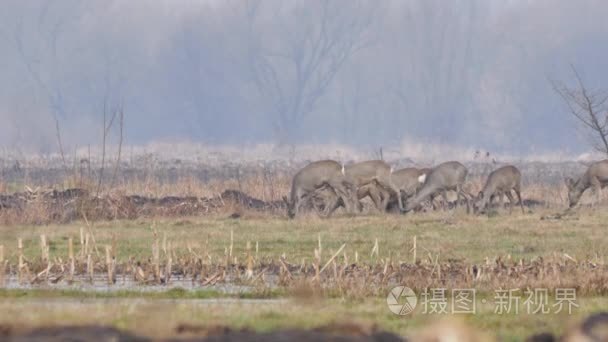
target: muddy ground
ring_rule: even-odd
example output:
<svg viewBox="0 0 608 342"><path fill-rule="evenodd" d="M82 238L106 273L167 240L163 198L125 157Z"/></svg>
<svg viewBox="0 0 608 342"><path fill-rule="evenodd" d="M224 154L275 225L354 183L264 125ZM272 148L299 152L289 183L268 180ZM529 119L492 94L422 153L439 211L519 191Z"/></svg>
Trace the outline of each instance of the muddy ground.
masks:
<svg viewBox="0 0 608 342"><path fill-rule="evenodd" d="M251 210L269 213L284 212L285 204L281 201L268 202L255 198L237 190L226 190L214 197L174 196L168 196L157 198L138 195L106 195L98 197L84 189L74 188L62 191L51 190L44 192L19 192L11 194L0 194L0 215L9 216L27 217L30 212L33 224L43 224L52 222L63 223L84 219L95 220L133 219L143 217L177 217L202 215L221 212L232 211L232 216L238 217L238 211Z"/></svg>
<svg viewBox="0 0 608 342"><path fill-rule="evenodd" d="M6 326L0 327L0 337L4 341L10 342L33 341L128 341L202 341L210 342L215 341L267 341L271 342L288 341L337 341L350 341L354 342L375 341L384 341L388 342L406 341L406 339L392 333L380 331L374 328L368 329L354 325L328 326L310 330L286 330L264 333L257 333L247 329L234 330L228 327L218 326L207 327L203 326L180 325L175 328L175 337L170 339L157 339L153 337L137 335L110 327L100 326L81 326L47 327L33 329L29 330Z"/></svg>
<svg viewBox="0 0 608 342"><path fill-rule="evenodd" d="M421 333L417 333L410 337L404 337L385 331L378 330L375 326L367 327L351 324L333 324L308 330L296 329L291 329L260 333L247 329L234 329L224 326L203 326L182 324L174 328L174 337L166 339L159 339L149 336L139 335L105 326L58 326L29 329L10 326L0 326L0 339L9 342L40 341L134 341L203 341L207 342L258 341L266 341L273 342L288 341L292 342L301 341L311 342L320 341L348 342L381 341L387 342L410 341L486 341L488 337L483 337L467 327L459 327L436 325ZM538 332L528 337L525 341L534 342L550 342L554 341L573 342L577 341L600 342L608 341L608 312L593 314L588 317L578 325L569 329L564 335L559 337L547 332Z"/></svg>

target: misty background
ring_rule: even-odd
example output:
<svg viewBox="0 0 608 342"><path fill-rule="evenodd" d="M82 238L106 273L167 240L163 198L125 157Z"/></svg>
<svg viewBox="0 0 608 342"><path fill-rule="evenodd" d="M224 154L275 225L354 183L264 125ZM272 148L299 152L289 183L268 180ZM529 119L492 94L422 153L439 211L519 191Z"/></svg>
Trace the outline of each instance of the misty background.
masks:
<svg viewBox="0 0 608 342"><path fill-rule="evenodd" d="M576 65L590 88L608 88L608 2L599 0L540 0L536 1L502 0L394 0L372 1L350 0L261 0L174 0L53 0L3 0L0 13L0 142L3 148L29 149L43 154L57 151L56 122L66 149L101 142L103 111L125 110L124 144L138 145L158 141L190 141L210 146L269 144L344 144L357 149L427 144L478 149L517 155L551 151L581 153L591 150L586 135L551 88L549 78L571 83L570 63ZM116 141L117 129L109 136Z"/></svg>

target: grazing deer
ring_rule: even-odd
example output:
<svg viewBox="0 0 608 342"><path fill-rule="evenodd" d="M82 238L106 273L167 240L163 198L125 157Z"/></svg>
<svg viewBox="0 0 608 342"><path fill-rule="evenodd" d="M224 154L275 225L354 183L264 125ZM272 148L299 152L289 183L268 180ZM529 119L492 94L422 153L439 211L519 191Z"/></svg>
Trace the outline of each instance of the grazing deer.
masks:
<svg viewBox="0 0 608 342"><path fill-rule="evenodd" d="M399 190L402 201L404 203L421 189L424 184L427 175L431 169L426 168L422 169L414 168L405 168L393 172L392 177L392 181ZM397 194L392 192L391 193L389 208L392 210L397 203Z"/></svg>
<svg viewBox="0 0 608 342"><path fill-rule="evenodd" d="M283 199L287 205L288 217L293 218L298 214L301 206L304 201L310 199L312 194L318 189L327 186L331 187L337 196L344 201L347 211L350 211L352 200L352 196L349 187L353 186L346 181L344 171L344 167L338 162L331 160L323 160L310 163L299 171L293 178L289 201L285 196Z"/></svg>
<svg viewBox="0 0 608 342"><path fill-rule="evenodd" d="M515 166L509 165L500 168L490 173L482 191L478 194L477 201L478 205L475 206L475 211L484 212L494 196L500 196L500 203L502 204L503 195L506 195L510 202L510 213L512 213L514 203L514 199L511 193L512 189L515 193L519 201L522 213L524 213L523 203L521 197L521 173Z"/></svg>
<svg viewBox="0 0 608 342"><path fill-rule="evenodd" d="M341 207L345 207L344 202L336 193L332 188L326 185L316 190L313 197L313 204L320 216L326 217L331 215L336 210ZM370 197L374 203L380 203L384 197L388 195L388 192L376 182L372 182L356 189L356 197L359 201L367 197ZM356 208L360 211L363 209L360 202L355 204L360 207Z"/></svg>
<svg viewBox="0 0 608 342"><path fill-rule="evenodd" d="M468 173L467 167L458 162L453 161L443 163L432 169L431 172L424 177L424 184L414 197L410 199L405 207L405 211L408 212L419 206L424 201L428 198L432 198L439 193L441 193L446 204L447 202L447 191L453 190L457 192L457 198L456 207L458 207L460 197L465 198L467 205L467 212L470 211L469 195L462 189Z"/></svg>
<svg viewBox="0 0 608 342"><path fill-rule="evenodd" d="M400 192L402 196L402 204L404 199L413 195L421 186L419 178L425 172L414 168L410 168L394 171L391 175L391 181L398 192L388 188L378 181L378 178L370 177L364 180L360 173L363 163L348 165L345 169L345 173L359 180L356 192L358 201L369 196L378 210L385 210L388 206L392 207L398 204L397 193ZM325 215L329 215L343 204L339 197L328 187L324 187L315 191L315 198L319 200L329 212ZM372 160L373 163L368 162L364 162L366 167L377 162ZM358 209L361 210L360 202ZM370 178L372 181L367 182Z"/></svg>
<svg viewBox="0 0 608 342"><path fill-rule="evenodd" d="M345 166L345 174L347 179L356 187L357 191L362 187L371 184L377 184L377 192L370 191L369 194L378 210L385 213L390 197L390 192L400 193L398 188L395 185L392 178L392 168L385 162L381 160L371 160ZM403 211L403 204L400 196L397 196L400 211ZM362 208L357 199L358 204L358 208Z"/></svg>
<svg viewBox="0 0 608 342"><path fill-rule="evenodd" d="M587 170L579 179L575 181L571 178L566 178L565 180L568 190L569 209L577 205L582 195L588 188L593 187L596 193L598 201L599 202L601 198L601 189L608 185L608 160L604 160L598 162L592 163Z"/></svg>
<svg viewBox="0 0 608 342"><path fill-rule="evenodd" d="M405 168L393 172L392 176L392 180L395 185L399 190L402 196L403 197L408 198L414 195L421 189L424 184L427 175L430 169Z"/></svg>
<svg viewBox="0 0 608 342"><path fill-rule="evenodd" d="M432 171L432 168L424 168L420 169L414 168L407 168L399 170L393 172L393 180L397 187L400 189L403 203L416 194L423 186L426 180L427 175ZM395 194L391 194L391 199L388 207L391 208L396 204L397 200ZM435 210L436 208L434 200L435 195L431 195L429 199L429 203ZM422 205L417 208L421 209Z"/></svg>

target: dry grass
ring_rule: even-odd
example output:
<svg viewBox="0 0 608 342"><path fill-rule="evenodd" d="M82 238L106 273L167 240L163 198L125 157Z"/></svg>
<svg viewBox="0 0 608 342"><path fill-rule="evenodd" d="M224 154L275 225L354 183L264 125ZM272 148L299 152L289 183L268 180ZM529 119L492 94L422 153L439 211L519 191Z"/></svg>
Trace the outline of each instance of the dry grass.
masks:
<svg viewBox="0 0 608 342"><path fill-rule="evenodd" d="M554 288L562 285L575 286L583 293L606 294L608 281L605 259L606 253L605 214L590 210L564 220L540 220L539 214L515 215L489 218L465 215L461 212L432 213L409 216L386 216L344 217L325 221L312 217L289 221L284 219L263 217L233 220L220 217L171 220L101 222L87 226L85 222L66 225L5 227L0 233L0 241L13 274L17 274L18 251L16 241L21 238L24 244L23 252L29 268L28 282L39 282L41 277L34 277L50 267L45 279L67 279L69 237L75 242L76 274L87 275L87 256L91 253L95 272L104 274L108 271L104 247L111 246L116 272L120 277L136 278L139 283L166 283L168 262L172 264L172 277L185 277L199 283L236 283L266 287L279 285L297 292L303 282L320 285L326 294L359 297L378 295L391 284L406 283L415 288L432 286L467 287L473 286L483 290L491 290L501 286ZM51 261L45 259L40 248L41 234L48 243ZM160 246L162 250L159 268L151 251ZM272 276L271 282L264 281L264 276ZM87 233L91 239L86 245Z"/></svg>
<svg viewBox="0 0 608 342"><path fill-rule="evenodd" d="M333 299L320 302L307 302L286 300L276 301L175 301L128 299L117 300L81 299L76 300L54 299L5 299L0 302L0 310L5 314L0 317L0 324L22 328L63 325L105 325L129 330L145 336L164 337L188 337L179 333L192 333L192 329L183 329L187 327L195 327L204 332L220 326L238 330L247 329L262 332L284 329L310 329L329 325L349 327L354 334L355 329L374 329L372 327L397 333L402 336L413 336L413 341L426 341L432 336L436 342L438 337L459 336L463 338L449 340L461 342L482 341L522 341L529 335L546 331L560 335L590 314L605 308L608 303L605 298L582 298L579 303L585 309L572 315L494 315L492 305L480 305L478 315L450 316L417 314L405 317L395 315L387 311L385 299L368 299L356 302ZM472 340L470 336L476 336L478 340Z"/></svg>
<svg viewBox="0 0 608 342"><path fill-rule="evenodd" d="M587 315L606 307L606 244L605 223L608 217L602 209L582 209L578 215L559 220L539 220L547 211L533 213L482 217L466 215L462 211L430 213L404 216L392 215L340 216L326 221L310 215L292 221L265 215L254 217L245 212L243 218L236 220L218 214L204 217L144 219L129 221L90 222L90 229L85 222L46 226L12 225L0 229L0 241L13 274L18 260L17 238L23 238L23 254L31 270L25 282L41 282L51 289L66 282L69 274L69 237L74 241L77 281L86 281L77 275L87 274L86 259L81 255L80 231L91 234L85 255L92 254L95 273L104 274L101 283L107 283L106 246L111 246L119 284L124 276L134 279L140 266L145 278L137 279L134 289L144 289L146 284L164 282L169 256L172 263L171 282L179 276L196 277L195 288L203 289L228 283L250 286L253 292L236 296L288 298L277 302L198 302L187 295L185 301L122 298L118 292L115 300L80 299L72 302L69 297L79 298L78 294L67 294L66 298L51 300L46 298L18 299L29 291L7 292L0 304L0 323L30 326L99 323L159 336L173 336L178 325L206 323L265 331L281 328L311 328L331 322L357 321L408 336L416 332L424 336L425 328L439 317L418 313L406 319L387 311L385 298L387 289L396 284L404 283L418 290L427 287L473 287L479 290L480 298L492 299L492 290L499 288L577 287L579 308L573 315L495 315L491 304L481 306L478 314L463 317L466 325L487 335L517 342L530 334L545 331L561 334L565 327ZM44 233L50 258L44 262L40 237ZM153 256L153 245L159 248L159 274ZM413 240L416 236L416 261L414 265ZM49 264L49 260L53 263L48 274L42 273ZM100 254L95 253L93 235ZM331 259L344 243L343 251Z"/></svg>
<svg viewBox="0 0 608 342"><path fill-rule="evenodd" d="M289 194L290 184L290 172L267 172L262 169L257 172L250 171L247 175L241 176L238 172L232 177L225 179L214 179L204 182L194 176L185 176L163 181L151 176L143 179L121 179L110 189L101 188L100 196L101 200L96 203L60 203L51 205L40 201L29 202L17 209L0 209L0 223L7 225L24 224L46 224L54 222L67 222L75 218L93 220L147 217L168 217L200 215L219 212L228 215L235 212L240 215L248 209L234 203L221 201L220 205L212 204L213 210L188 209L188 204L159 207L154 210L135 210L125 198L134 195L155 199L162 199L170 196L182 198L198 198L204 201L218 197L227 189L237 190L272 206L276 207L273 203L281 203L282 197ZM567 192L563 185L550 185L542 183L524 185L522 196L525 203L533 206L531 210L548 209L559 211L567 207ZM97 182L84 179L69 178L62 187L67 189L75 187L85 189L93 196L97 195ZM484 179L478 176L469 178L465 190L475 195L482 188ZM581 207L590 207L597 197L592 191L588 191L582 196ZM603 203L608 202L608 192L603 191ZM267 216L272 217L282 212L270 211ZM455 195L451 192L450 199L455 201ZM255 216L264 216L264 212L258 212ZM39 193L46 190L38 189Z"/></svg>
<svg viewBox="0 0 608 342"><path fill-rule="evenodd" d="M227 180L211 180L207 182L203 182L195 177L189 176L179 178L173 182L160 182L157 180L133 181L120 182L111 192L115 192L129 195L134 194L153 197L176 196L184 196L211 197L216 196L227 189L235 189L241 191L261 200L270 202L280 200L282 196L288 194L291 184L290 177L285 174L272 175L261 172L260 173Z"/></svg>
<svg viewBox="0 0 608 342"><path fill-rule="evenodd" d="M523 215L516 211L512 216L502 209L488 217L465 215L462 210L401 216L395 215L366 214L353 217L340 213L332 219L321 219L310 213L290 222L280 213L250 210L229 202L220 210L194 216L184 216L172 208L129 220L78 220L59 225L51 216L65 208L53 208L38 202L22 210L0 210L0 243L3 247L5 274L22 275L24 286L65 286L70 278L69 238L74 241L75 265L74 284L86 283L90 271L103 276L103 284L110 277L134 279L135 289L145 289L146 285L171 283L179 277L187 277L199 289L231 284L247 287L251 292L216 297L246 296L260 298L277 297L288 298L287 302L248 304L240 302L230 304L150 301L132 302L120 298L101 304L95 301L70 304L68 299L54 305L43 297L42 301L13 299L26 292L5 292L6 300L0 301L0 323L33 326L78 323L100 323L161 336L173 336L176 325L205 322L264 331L287 327L310 328L347 317L405 335L421 330L437 317L417 314L406 320L387 311L385 299L387 289L397 284L405 284L417 290L429 287L474 287L486 298L497 288L575 287L580 295L581 309L572 316L492 315L493 307L483 306L479 314L465 317L465 321L476 329L507 340L520 340L540 328L561 334L567 324L608 306L606 301L608 290L606 214L602 207L591 209L585 205L574 215L558 220L540 220L544 216L565 208L566 194L562 185L551 186L538 183L524 187L524 199L542 202ZM180 196L212 197L226 189L236 189L267 202L278 200L290 190L288 173L259 173L203 182L194 177L179 177L164 182L152 177L140 180L120 181L103 196L136 194L153 197ZM95 184L72 178L65 185L82 185L94 192ZM481 178L471 178L468 191L474 193L483 186ZM28 269L19 268L18 238L23 240L23 259ZM80 242L81 231L90 236L86 248ZM45 235L46 247L41 249L41 235ZM0 183L0 188L11 189L14 185ZM587 192L584 203L589 203L593 196ZM227 218L236 211L240 219Z"/></svg>

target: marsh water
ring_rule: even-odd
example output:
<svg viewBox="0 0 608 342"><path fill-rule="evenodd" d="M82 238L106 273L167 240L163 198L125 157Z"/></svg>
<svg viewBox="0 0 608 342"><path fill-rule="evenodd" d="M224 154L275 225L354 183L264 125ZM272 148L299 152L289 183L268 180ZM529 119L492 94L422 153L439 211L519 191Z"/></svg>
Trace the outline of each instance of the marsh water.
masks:
<svg viewBox="0 0 608 342"><path fill-rule="evenodd" d="M151 283L153 282L143 284L135 281L131 277L118 275L115 283L109 284L107 280L107 276L103 274L95 274L91 280L88 276L75 276L73 281L68 281L63 279L54 283L52 279L36 283L24 282L20 282L16 275L12 275L6 278L4 284L0 288L11 289L29 290L33 289L72 290L88 292L116 292L125 291L148 292L163 292L171 290L200 291L208 291L228 295L234 295L253 292L254 286L235 284L228 281L219 284L205 285L201 285L200 280L195 280L183 278L174 278L165 284Z"/></svg>

